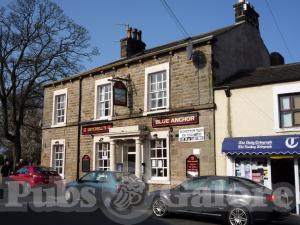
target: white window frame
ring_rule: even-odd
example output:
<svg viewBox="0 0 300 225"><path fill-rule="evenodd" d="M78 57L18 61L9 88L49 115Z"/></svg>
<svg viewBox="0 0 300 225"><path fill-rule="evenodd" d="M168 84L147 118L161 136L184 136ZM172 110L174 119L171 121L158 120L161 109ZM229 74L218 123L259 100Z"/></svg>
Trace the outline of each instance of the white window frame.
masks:
<svg viewBox="0 0 300 225"><path fill-rule="evenodd" d="M52 126L50 127L57 127L66 126L67 116L68 101L67 88L63 89L57 90L53 92L53 99L52 122ZM55 117L56 115L56 103L55 105L56 96L61 95L62 95L65 94L65 112L64 121L59 123L55 123L56 119Z"/></svg>
<svg viewBox="0 0 300 225"><path fill-rule="evenodd" d="M167 177L153 177L151 174L153 173L150 171L150 177L152 177L148 181L149 184L170 184L170 144L169 135L169 131L158 131L156 132L151 132L150 135L150 140L148 141L149 157L150 169L151 171L152 166L151 165L151 140L162 139L166 139L167 155Z"/></svg>
<svg viewBox="0 0 300 225"><path fill-rule="evenodd" d="M278 86L273 87L273 97L274 113L275 131L276 132L283 132L300 131L300 127L296 127L282 128L280 126L280 118L279 120L280 115L279 110L280 110L279 99L279 95L289 94L296 93L300 93L300 83L293 83L295 84L290 84Z"/></svg>
<svg viewBox="0 0 300 225"><path fill-rule="evenodd" d="M109 81L113 78L112 77L106 78L98 80L95 81L95 86L94 97L95 95L94 102L94 120L111 120L112 118L114 108L113 101L113 86L111 81ZM98 118L97 117L97 109L98 91L98 86L102 85L106 85L109 84L111 85L111 108L110 115L106 116L102 116Z"/></svg>
<svg viewBox="0 0 300 225"><path fill-rule="evenodd" d="M110 141L111 141L109 137L105 136L94 136L93 141L93 170L98 170L98 149L96 148L96 144L99 143L103 142L104 143L109 143L110 145ZM108 172L110 169L111 168L108 168ZM110 157L108 160L110 161Z"/></svg>
<svg viewBox="0 0 300 225"><path fill-rule="evenodd" d="M54 147L56 144L63 145L63 160L62 173L60 175L62 178L63 180L65 176L65 151L66 153L65 146L65 139L58 139L56 140L51 140L51 148L50 163L50 167L53 168L54 166L53 167L54 159Z"/></svg>
<svg viewBox="0 0 300 225"><path fill-rule="evenodd" d="M169 62L165 63L145 68L145 86L144 105L144 111L143 115L153 114L158 113L164 112L168 112L170 107L170 67ZM166 85L167 89L166 108L164 109L151 111L150 103L149 98L149 90L150 92L149 83L149 75L153 73L159 72L162 71L166 71Z"/></svg>

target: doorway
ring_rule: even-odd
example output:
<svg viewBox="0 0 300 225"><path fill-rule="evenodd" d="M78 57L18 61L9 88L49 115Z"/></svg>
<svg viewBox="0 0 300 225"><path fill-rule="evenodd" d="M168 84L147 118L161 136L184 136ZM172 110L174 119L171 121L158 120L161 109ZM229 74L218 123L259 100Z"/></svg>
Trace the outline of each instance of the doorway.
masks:
<svg viewBox="0 0 300 225"><path fill-rule="evenodd" d="M271 160L271 166L272 176L271 174L273 184L282 183L288 183L293 186L295 185L294 163L294 158L292 157L272 157Z"/></svg>
<svg viewBox="0 0 300 225"><path fill-rule="evenodd" d="M296 201L295 194L295 182L294 163L294 159L293 157L285 156L279 156L277 157L271 157L271 167L272 187L273 191L280 190L281 201L284 203L289 203L288 205L292 208L292 212L296 213L295 212ZM290 194L280 189L283 187L287 188L292 192L289 192Z"/></svg>
<svg viewBox="0 0 300 225"><path fill-rule="evenodd" d="M129 173L133 173L134 175L135 171L135 164L136 158L135 145L130 145L128 146L127 147L127 155L128 171Z"/></svg>

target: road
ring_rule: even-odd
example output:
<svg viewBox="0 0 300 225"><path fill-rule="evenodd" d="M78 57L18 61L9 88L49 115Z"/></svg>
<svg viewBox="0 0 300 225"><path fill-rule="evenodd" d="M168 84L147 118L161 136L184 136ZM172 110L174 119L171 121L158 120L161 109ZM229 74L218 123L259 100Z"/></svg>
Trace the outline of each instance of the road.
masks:
<svg viewBox="0 0 300 225"><path fill-rule="evenodd" d="M109 225L117 224L106 217L100 210L96 210L91 212L61 212L51 209L55 211L50 212L35 212L31 210L24 212L0 212L0 216L1 224L18 225L60 225L81 225L85 224L92 225L98 225L102 224ZM171 215L166 218L155 218L151 216L141 223L139 224L148 225L212 225L221 225L223 221L218 221L206 218L196 216L178 215ZM300 225L300 216L293 215L286 221L280 222L276 222L268 223L271 225ZM2 223L5 221L7 223ZM120 219L120 223L122 222Z"/></svg>

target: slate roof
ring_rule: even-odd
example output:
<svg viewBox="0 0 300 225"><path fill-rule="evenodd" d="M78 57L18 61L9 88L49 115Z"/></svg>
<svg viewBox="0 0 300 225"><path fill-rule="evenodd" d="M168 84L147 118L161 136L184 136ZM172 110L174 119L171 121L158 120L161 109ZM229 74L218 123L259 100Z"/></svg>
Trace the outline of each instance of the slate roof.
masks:
<svg viewBox="0 0 300 225"><path fill-rule="evenodd" d="M217 36L230 31L240 26L245 23L241 23L232 25L219 29L206 33L187 38L156 47L148 49L140 53L138 53L130 57L126 58L122 58L118 60L112 62L83 72L66 78L61 80L45 84L44 87L46 87L54 84L76 79L80 77L86 76L90 74L98 73L104 70L110 69L116 66L118 66L136 61L137 61L159 53L161 54L169 51L181 48L186 47L188 42L197 43L203 43L212 39Z"/></svg>
<svg viewBox="0 0 300 225"><path fill-rule="evenodd" d="M215 89L221 89L225 87L230 87L231 89L247 87L264 85L277 83L281 83L295 81L300 81L300 62L297 63L287 64L276 66L264 67L258 68L253 71L246 71L238 73L229 79L224 81L223 83L215 87Z"/></svg>

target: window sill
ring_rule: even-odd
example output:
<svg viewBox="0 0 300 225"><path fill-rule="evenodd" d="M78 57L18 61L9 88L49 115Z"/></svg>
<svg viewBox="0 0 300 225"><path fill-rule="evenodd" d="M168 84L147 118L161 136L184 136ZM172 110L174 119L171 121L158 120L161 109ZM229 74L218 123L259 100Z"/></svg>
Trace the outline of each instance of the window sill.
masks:
<svg viewBox="0 0 300 225"><path fill-rule="evenodd" d="M94 118L93 121L100 121L98 122L103 121L111 121L112 120L112 116L108 116L106 117Z"/></svg>
<svg viewBox="0 0 300 225"><path fill-rule="evenodd" d="M293 132L300 131L300 127L293 127L289 128L277 128L276 127L275 132L278 133Z"/></svg>
<svg viewBox="0 0 300 225"><path fill-rule="evenodd" d="M52 128L65 127L66 125L66 123L62 123L60 124L52 124L51 127Z"/></svg>
<svg viewBox="0 0 300 225"><path fill-rule="evenodd" d="M162 113L166 112L170 112L169 111L168 107L167 109L164 109L155 111L151 111L143 112L143 116L145 116L149 115Z"/></svg>
<svg viewBox="0 0 300 225"><path fill-rule="evenodd" d="M171 184L170 180L166 179L167 180L160 180L150 179L152 180L148 180L147 183L150 184L161 184L170 185Z"/></svg>

